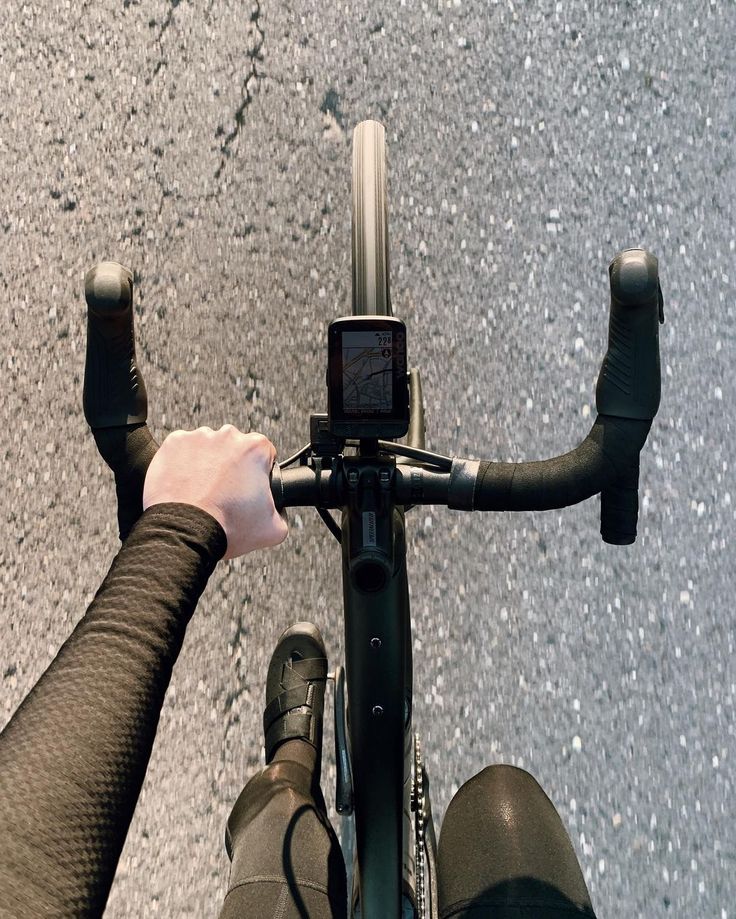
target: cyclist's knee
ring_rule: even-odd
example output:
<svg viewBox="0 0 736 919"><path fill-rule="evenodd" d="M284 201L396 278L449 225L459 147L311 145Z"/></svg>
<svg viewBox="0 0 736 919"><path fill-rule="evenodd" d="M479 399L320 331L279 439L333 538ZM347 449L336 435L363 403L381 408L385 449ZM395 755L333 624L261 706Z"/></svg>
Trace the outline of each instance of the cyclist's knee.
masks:
<svg viewBox="0 0 736 919"><path fill-rule="evenodd" d="M592 912L588 892L571 842L560 817L552 802L535 778L526 770L505 763L486 767L466 782L451 800L442 824L438 850L438 866L447 892L456 895L452 879L460 875L472 877L478 891L488 889L511 878L521 879L527 886L530 879L547 885L544 896L549 898L551 888L566 897L565 903L581 905ZM477 845L475 859L467 857L467 849L470 839ZM488 860L488 852L493 853L493 859Z"/></svg>
<svg viewBox="0 0 736 919"><path fill-rule="evenodd" d="M486 781L513 783L530 783L538 784L533 775L525 769L506 763L499 763L487 766L477 774L477 777L483 776Z"/></svg>
<svg viewBox="0 0 736 919"><path fill-rule="evenodd" d="M464 813L484 813L487 820L490 816L505 822L516 818L522 812L548 813L555 810L552 803L533 775L522 768L506 764L494 764L484 768L464 783L451 800L448 809L448 814L455 810Z"/></svg>
<svg viewBox="0 0 736 919"><path fill-rule="evenodd" d="M496 793L509 793L521 790L525 793L533 793L537 790L543 791L534 776L523 768L508 764L494 764L487 766L468 780L458 791L458 795L465 789L467 793L480 787L486 790L492 790Z"/></svg>

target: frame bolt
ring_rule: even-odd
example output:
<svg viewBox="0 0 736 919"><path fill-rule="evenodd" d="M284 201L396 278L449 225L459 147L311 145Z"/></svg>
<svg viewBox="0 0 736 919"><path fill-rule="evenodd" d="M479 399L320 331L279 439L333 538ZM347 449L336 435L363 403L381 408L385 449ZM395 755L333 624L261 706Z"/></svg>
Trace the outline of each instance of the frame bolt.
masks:
<svg viewBox="0 0 736 919"><path fill-rule="evenodd" d="M382 706L378 705L374 705L372 711L373 715L378 717L379 716L383 715L383 710Z"/></svg>
<svg viewBox="0 0 736 919"><path fill-rule="evenodd" d="M380 638L376 637L375 637L373 638L372 638L370 643L372 648L376 649L380 648L382 643Z"/></svg>

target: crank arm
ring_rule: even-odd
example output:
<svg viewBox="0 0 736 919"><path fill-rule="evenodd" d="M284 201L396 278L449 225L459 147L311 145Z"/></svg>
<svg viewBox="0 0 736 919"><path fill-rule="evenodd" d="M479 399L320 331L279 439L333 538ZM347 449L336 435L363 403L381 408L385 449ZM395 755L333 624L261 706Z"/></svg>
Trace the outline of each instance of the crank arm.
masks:
<svg viewBox="0 0 736 919"><path fill-rule="evenodd" d="M347 728L345 696L345 674L344 667L336 666L334 673L328 674L328 678L334 681L335 688L334 697L334 712L337 780L336 787L336 811L343 816L350 816L353 812L353 784Z"/></svg>

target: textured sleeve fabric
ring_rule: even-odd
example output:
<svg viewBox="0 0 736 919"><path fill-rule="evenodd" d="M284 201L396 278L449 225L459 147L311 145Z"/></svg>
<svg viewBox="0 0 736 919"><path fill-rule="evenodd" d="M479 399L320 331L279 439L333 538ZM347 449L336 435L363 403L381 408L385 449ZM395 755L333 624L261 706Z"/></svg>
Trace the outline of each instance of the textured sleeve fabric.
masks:
<svg viewBox="0 0 736 919"><path fill-rule="evenodd" d="M149 761L163 700L189 620L213 570L226 551L227 537L219 522L203 510L188 504L168 503L149 507L135 524L83 618L0 735L0 918L17 919L101 917Z"/></svg>

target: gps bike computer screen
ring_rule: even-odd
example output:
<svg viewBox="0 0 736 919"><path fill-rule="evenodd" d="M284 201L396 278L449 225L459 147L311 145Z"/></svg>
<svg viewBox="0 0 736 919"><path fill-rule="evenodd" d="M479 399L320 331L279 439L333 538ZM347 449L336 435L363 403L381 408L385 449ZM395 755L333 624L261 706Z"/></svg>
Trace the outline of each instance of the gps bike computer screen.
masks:
<svg viewBox="0 0 736 919"><path fill-rule="evenodd" d="M399 437L406 433L408 426L408 395L406 361L406 330L403 322L393 317L362 316L342 318L332 322L328 330L328 385L330 430L334 435L351 438L368 437Z"/></svg>

